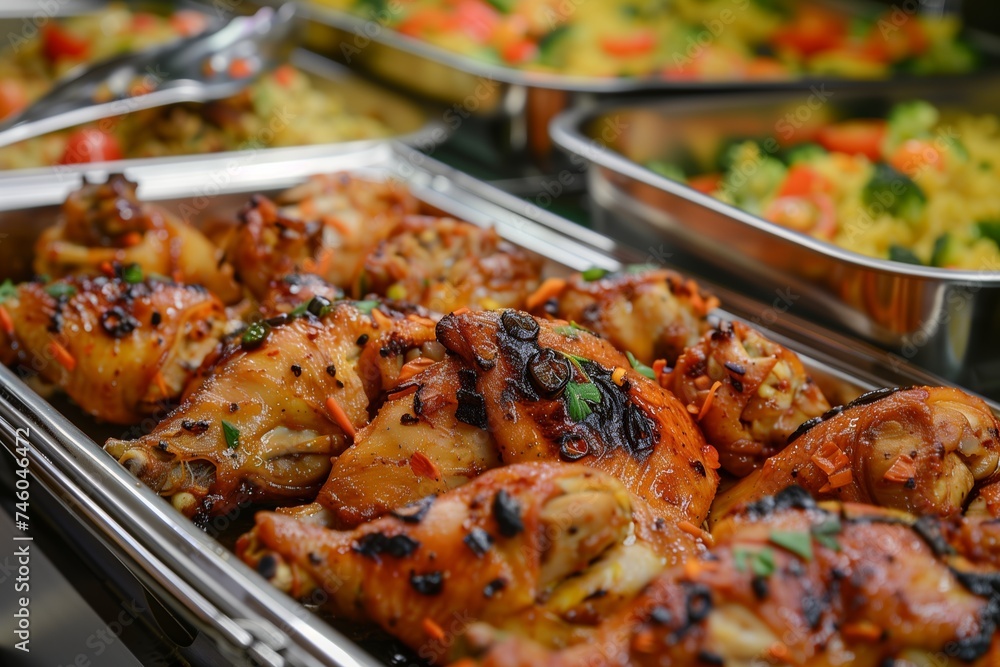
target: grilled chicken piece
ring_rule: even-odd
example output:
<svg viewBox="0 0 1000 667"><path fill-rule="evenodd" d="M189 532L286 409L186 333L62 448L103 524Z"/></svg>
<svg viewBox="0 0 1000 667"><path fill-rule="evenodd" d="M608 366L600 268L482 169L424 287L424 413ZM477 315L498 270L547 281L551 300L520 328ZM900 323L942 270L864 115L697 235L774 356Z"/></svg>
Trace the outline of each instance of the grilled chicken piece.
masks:
<svg viewBox="0 0 1000 667"><path fill-rule="evenodd" d="M274 283L290 273L312 273L341 288L352 285L366 258L377 245L407 214L416 213L419 204L403 186L392 181L378 182L354 178L344 174L313 177L304 184L285 192L274 201L256 194L239 216L240 223L228 238L226 256L233 265L240 279L257 298L262 298Z"/></svg>
<svg viewBox="0 0 1000 667"><path fill-rule="evenodd" d="M308 304L313 298L319 296L331 303L345 297L342 289L327 282L318 276L311 274L298 274L294 273L283 276L280 280L274 281L265 292L258 305L259 313L266 318L289 313Z"/></svg>
<svg viewBox="0 0 1000 667"><path fill-rule="evenodd" d="M346 449L355 431L366 424L385 387L394 385L408 353L430 354L423 345L435 350L433 321L389 310L385 305L370 309L351 302L328 303L317 298L301 316L283 316L253 325L229 347L201 385L184 398L182 405L148 434L134 441L109 440L104 448L157 493L171 498L173 505L190 517L222 514L245 501L311 500L330 471L330 457Z"/></svg>
<svg viewBox="0 0 1000 667"><path fill-rule="evenodd" d="M436 312L448 313L463 307L477 309L522 308L528 294L536 287L540 272L540 263L525 252L505 241L492 229L484 229L472 224L454 219L411 215L403 219L366 259L362 271L355 282L354 295L360 298L373 293L420 304Z"/></svg>
<svg viewBox="0 0 1000 667"><path fill-rule="evenodd" d="M631 352L638 360L648 365L661 358L671 367L686 348L694 345L709 328L708 314L719 305L717 299L701 290L693 280L686 280L672 270L635 267L635 269L610 274L597 270L574 274L566 279L553 278L546 281L529 299L529 309L535 316L572 321L606 338L619 350Z"/></svg>
<svg viewBox="0 0 1000 667"><path fill-rule="evenodd" d="M822 418L808 422L794 434L788 447L765 462L764 467L718 495L713 505L713 519L721 518L738 504L755 501L792 484L799 484L818 497L866 503L923 514L942 516L960 513L975 486L997 480L1000 467L1000 425L984 401L950 387L919 387L900 390L880 390L870 393Z"/></svg>
<svg viewBox="0 0 1000 667"><path fill-rule="evenodd" d="M198 230L158 206L139 202L135 194L136 185L116 174L105 184L85 186L69 195L62 209L62 214L57 224L43 231L36 244L34 266L36 274L58 278L75 275L101 275L113 262L123 265L138 264L147 275L156 274L184 283L202 285L228 305L242 299L242 290L234 280L232 267L222 261L222 253Z"/></svg>
<svg viewBox="0 0 1000 667"><path fill-rule="evenodd" d="M821 415L830 409L830 405L795 353L767 339L754 329L739 322L726 322L705 335L699 343L688 348L680 357L673 372L666 376L665 384L696 415L707 441L718 449L720 463L725 470L739 477L749 474L786 445L789 436L805 421Z"/></svg>
<svg viewBox="0 0 1000 667"><path fill-rule="evenodd" d="M459 617L463 626L479 621L526 634L555 647L585 638L598 619L630 598L663 569L666 559L634 534L633 499L619 481L585 466L534 462L495 469L439 497L430 496L352 531L338 532L285 514L262 512L256 516L256 528L237 543L238 556L293 596L321 603L339 618L374 621L434 662L444 662L455 638L445 644L440 632ZM693 537L675 529L676 552L690 554L698 549ZM430 643L434 645L433 655L423 654Z"/></svg>
<svg viewBox="0 0 1000 667"><path fill-rule="evenodd" d="M465 362L457 406L465 422L491 430L504 463L544 460L580 461L615 476L659 513L677 509L683 517L697 525L704 521L719 479L711 463L715 455L682 405L668 392L632 368L626 358L603 339L565 323L539 321L526 313L509 310L448 315L437 326L439 342Z"/></svg>
<svg viewBox="0 0 1000 667"><path fill-rule="evenodd" d="M714 454L687 413L668 392L628 367L628 362L605 341L564 324L540 323L527 314L513 310L448 315L437 326L439 342L458 357L434 365L400 384L369 426L359 433L352 447L339 456L317 500L336 517L336 527L345 528L379 517L392 508L431 493L442 493L497 465L533 461L580 461L620 478L631 491L648 502L654 515L672 523L684 519L698 526L705 518L719 478L710 465Z"/></svg>
<svg viewBox="0 0 1000 667"><path fill-rule="evenodd" d="M492 667L590 667L722 665L739 666L790 664L802 667L912 665L996 665L1000 659L1000 636L996 633L1000 593L995 574L976 571L958 573L953 559L937 552L927 530L937 527L936 520L917 522L909 515L867 506L829 504L818 508L802 489L792 489L751 507L715 528L716 544L709 556L663 573L636 600L608 619L588 643L556 652L516 637L498 642L480 663Z"/></svg>
<svg viewBox="0 0 1000 667"><path fill-rule="evenodd" d="M223 303L200 287L157 281L128 282L120 277L77 277L45 284L38 282L20 284L3 302L0 327L0 355L5 364L16 364L61 389L91 416L110 422L133 425L177 400L205 357L216 351L228 325Z"/></svg>

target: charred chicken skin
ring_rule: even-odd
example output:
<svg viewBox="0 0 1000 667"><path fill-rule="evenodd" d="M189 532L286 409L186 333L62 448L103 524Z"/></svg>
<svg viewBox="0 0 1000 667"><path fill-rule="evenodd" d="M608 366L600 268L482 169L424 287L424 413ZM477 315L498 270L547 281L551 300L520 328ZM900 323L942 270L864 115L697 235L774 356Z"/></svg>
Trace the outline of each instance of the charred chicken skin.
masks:
<svg viewBox="0 0 1000 667"><path fill-rule="evenodd" d="M651 666L712 665L741 666L784 664L816 667L845 664L861 667L893 665L996 665L1000 659L1000 643L996 630L1000 606L1000 591L995 574L980 572L947 554L940 521L862 505L829 503L817 506L807 493L795 487L776 496L763 499L715 528L716 545L709 553L659 576L636 599L606 621L588 643L554 652L515 636L490 647L480 664L492 667Z"/></svg>
<svg viewBox="0 0 1000 667"><path fill-rule="evenodd" d="M881 390L867 394L845 407L803 425L786 449L766 461L765 466L718 495L713 505L713 520L723 517L736 505L754 501L796 483L819 498L865 503L922 514L941 516L959 514L976 487L997 480L1000 467L1000 425L986 403L957 389L941 387L918 387L900 390Z"/></svg>
<svg viewBox="0 0 1000 667"><path fill-rule="evenodd" d="M223 303L202 288L156 280L144 280L135 266L128 274L129 280L118 277L78 277L48 283L34 282L20 284L0 306L0 353L5 364L16 364L61 389L84 410L100 420L124 424L136 423L176 401L205 358L217 350L228 324Z"/></svg>
<svg viewBox="0 0 1000 667"><path fill-rule="evenodd" d="M418 203L403 186L390 181L379 182L353 178L345 175L315 177L303 185L285 192L274 201L261 195L254 196L239 216L239 223L226 242L226 256L235 268L239 278L254 296L261 299L275 282L290 274L301 273L315 274L341 289L352 285L365 259L377 245L406 215L418 212Z"/></svg>
<svg viewBox="0 0 1000 667"><path fill-rule="evenodd" d="M135 193L135 185L120 176L114 176L105 184L87 185L69 195L57 224L43 231L36 245L34 268L36 274L57 278L76 275L100 275L115 263L122 265L138 264L147 275L160 275L180 282L204 286L226 304L234 303L242 298L242 290L234 280L232 267L222 261L221 252L198 230L158 206L139 202Z"/></svg>
<svg viewBox="0 0 1000 667"><path fill-rule="evenodd" d="M435 349L433 321L380 307L350 302L330 303L317 297L301 315L286 315L253 324L222 355L205 380L187 395L181 405L150 433L134 441L109 440L104 448L155 491L170 498L175 506L189 516L222 514L248 499L259 502L312 500L331 468L330 458L348 447L355 432L366 424L384 388L395 384L409 352L419 354L426 343Z"/></svg>
<svg viewBox="0 0 1000 667"><path fill-rule="evenodd" d="M669 393L628 366L628 361L605 341L569 325L540 321L523 312L507 310L452 314L439 321L436 338L454 356L404 382L350 449L339 457L318 499L345 528L380 516L393 507L431 493L440 493L496 465L537 461L581 462L617 477L631 491L649 503L654 514L670 522L685 520L697 525L704 521L719 478L712 466L712 454L689 415Z"/></svg>
<svg viewBox="0 0 1000 667"><path fill-rule="evenodd" d="M717 299L701 290L693 280L685 280L678 274L670 270L635 267L635 269L610 274L598 269L574 274L566 279L550 278L528 299L528 308L533 315L574 322L604 337L618 349L631 352L643 364L652 364L661 358L671 367L685 349L694 345L709 328L708 314L719 305Z"/></svg>
<svg viewBox="0 0 1000 667"><path fill-rule="evenodd" d="M695 414L708 442L717 448L722 468L737 476L745 476L762 465L766 459L782 449L790 435L804 422L825 413L831 407L795 353L769 340L752 328L739 322L727 322L706 334L699 342L684 351L672 372L665 377L665 384Z"/></svg>
<svg viewBox="0 0 1000 667"><path fill-rule="evenodd" d="M557 646L585 638L603 615L634 595L663 568L664 559L634 534L633 498L615 478L584 466L553 463L515 464L488 472L465 485L438 497L429 496L351 531L338 532L282 514L259 512L254 531L241 539L236 550L243 559L293 596L319 602L340 618L373 621L418 651L437 642L431 655L420 655L440 664L450 652L439 633L460 617L464 626L479 620ZM693 536L677 531L677 543L696 553Z"/></svg>
<svg viewBox="0 0 1000 667"><path fill-rule="evenodd" d="M439 313L448 313L463 307L476 309L521 308L530 292L536 287L540 271L539 263L522 250L503 240L495 230L482 228L456 219L413 215L405 217L367 258L362 271L355 282L354 292L358 299L372 293L419 304Z"/></svg>

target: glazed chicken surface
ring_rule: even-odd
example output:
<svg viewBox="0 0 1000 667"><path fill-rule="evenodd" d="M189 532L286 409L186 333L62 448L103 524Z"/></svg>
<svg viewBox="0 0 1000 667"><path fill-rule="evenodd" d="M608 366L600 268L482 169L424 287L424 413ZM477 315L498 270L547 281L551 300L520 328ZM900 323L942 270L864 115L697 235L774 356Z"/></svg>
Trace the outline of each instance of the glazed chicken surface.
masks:
<svg viewBox="0 0 1000 667"><path fill-rule="evenodd" d="M53 277L102 275L114 263L123 265L138 264L146 275L161 276L181 283L202 285L228 305L242 298L242 290L234 279L233 268L222 260L222 251L197 229L156 205L140 202L136 196L136 186L121 176L112 176L107 183L87 185L69 195L56 224L43 231L36 244L33 268L36 274Z"/></svg>
<svg viewBox="0 0 1000 667"><path fill-rule="evenodd" d="M203 288L143 278L141 270L133 264L125 269L127 279L122 277L122 266L110 277L77 277L51 282L24 282L4 298L0 319L0 356L5 364L18 366L25 374L35 373L44 381L59 388L87 412L100 420L127 425L163 411L179 398L204 359L216 350L229 325L222 302Z"/></svg>
<svg viewBox="0 0 1000 667"><path fill-rule="evenodd" d="M64 394L100 421L131 425L138 438L108 440L104 448L139 480L201 526L216 516L247 511L235 555L266 581L338 623L357 624L394 637L413 651L412 665L685 666L907 667L1000 665L1000 424L989 403L952 387L885 388L833 409L801 358L751 326L722 320L716 299L693 282L661 267L636 267L565 274L490 229L441 215L395 181L336 173L314 178L277 196L256 195L215 234L136 199L135 186L119 177L74 192L35 248L34 268L54 278L0 286L0 361Z"/></svg>

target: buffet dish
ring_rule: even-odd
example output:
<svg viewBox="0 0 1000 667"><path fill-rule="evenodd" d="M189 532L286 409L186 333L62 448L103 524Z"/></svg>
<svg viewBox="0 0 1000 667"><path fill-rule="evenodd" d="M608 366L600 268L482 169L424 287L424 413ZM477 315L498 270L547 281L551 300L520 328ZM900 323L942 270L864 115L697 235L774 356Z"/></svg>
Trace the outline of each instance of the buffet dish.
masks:
<svg viewBox="0 0 1000 667"><path fill-rule="evenodd" d="M62 483L61 493L162 592L217 639L269 664L374 664L327 623L359 622L380 628L428 664L750 664L757 660L880 665L896 658L988 666L998 659L995 529L1000 456L996 406L902 365L864 379L864 350L814 328L807 334L841 364L822 362L823 352L736 319L702 286L664 266L629 265L606 240L551 217L513 214L513 201L408 149L383 147L324 159L290 189L250 194L237 182L190 224L176 213L189 197L146 203L124 177L86 185L58 208L21 211L49 225L17 230L31 240L34 278L13 277L0 288L3 359L34 389L70 398L78 425L96 434L112 422L128 429L98 445L8 370L0 370L0 428L7 446L29 439L39 454L39 480ZM225 530L242 513L255 515L233 543ZM747 305L722 291L723 305Z"/></svg>
<svg viewBox="0 0 1000 667"><path fill-rule="evenodd" d="M985 392L997 392L990 368L995 357L997 291L996 244L990 238L994 193L989 179L993 98L990 87L958 84L925 94L906 86L875 94L858 91L797 94L774 93L721 100L696 100L609 105L597 110L568 112L553 123L553 139L589 167L587 180L599 215L615 222L601 227L609 234L643 245L666 243L661 253L675 252L696 269L716 271L764 299L778 286L795 294L794 307L843 328L949 378ZM716 174L721 159L727 165L721 181ZM881 122L896 112L896 121Z"/></svg>
<svg viewBox="0 0 1000 667"><path fill-rule="evenodd" d="M297 50L287 63L264 75L235 97L203 104L187 103L139 110L129 109L128 99L122 101L123 114L76 128L52 133L0 148L0 170L25 170L92 163L117 162L120 169L137 160L227 152L258 152L295 146L325 146L398 137L428 141L434 129L439 140L444 140L443 128L432 124L425 109L359 78L318 55ZM0 55L0 120L11 118L76 68L125 52L161 44L200 32L220 23L219 14L209 5L193 3L176 11L162 4L127 3L97 8L70 4L66 9L77 13L52 18L28 38L11 29L16 38ZM130 84L131 95L155 88L162 74L149 70ZM250 67L238 60L229 66L232 71Z"/></svg>

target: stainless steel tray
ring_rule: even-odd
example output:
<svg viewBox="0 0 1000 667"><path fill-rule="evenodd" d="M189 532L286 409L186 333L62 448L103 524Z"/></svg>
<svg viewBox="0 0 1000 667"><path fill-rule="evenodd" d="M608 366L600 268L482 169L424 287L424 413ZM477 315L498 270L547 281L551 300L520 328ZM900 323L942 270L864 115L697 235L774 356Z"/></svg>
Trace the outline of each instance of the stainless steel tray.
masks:
<svg viewBox="0 0 1000 667"><path fill-rule="evenodd" d="M790 307L850 331L946 378L995 396L1000 392L1000 272L953 270L909 265L866 257L769 222L657 174L641 165L649 160L709 146L721 138L751 136L780 138L783 119L803 109L809 109L809 123L883 113L896 101L916 97L972 112L1000 111L1000 93L995 79L985 84L924 88L905 87L876 93L838 91L816 105L804 94L775 93L714 100L650 101L565 113L552 123L553 140L589 164L588 180L598 226L614 237L675 254L685 264L718 274L720 279L759 296L785 291L795 295ZM602 134L603 128L614 126L621 131Z"/></svg>
<svg viewBox="0 0 1000 667"><path fill-rule="evenodd" d="M871 81L824 77L806 77L785 81L671 81L656 77L573 77L541 72L531 72L477 60L402 34L374 21L307 0L299 10L311 19L302 42L310 48L367 71L396 86L449 106L443 118L456 131L469 116L489 116L501 124L501 131L494 133L500 149L512 153L525 153L544 166L551 166L554 150L547 129L549 121L564 109L588 107L627 95L688 92L806 90L817 85L829 87L882 87L898 79ZM966 34L984 56L984 68L1000 65L1000 38L969 29ZM858 0L819 1L853 17L864 10L885 9L882 5ZM949 78L942 76L919 77L928 86ZM278 5L283 0L253 0L258 4ZM974 73L961 77L979 77Z"/></svg>
<svg viewBox="0 0 1000 667"><path fill-rule="evenodd" d="M27 442L32 482L58 497L68 510L164 604L218 645L220 653L237 664L330 666L359 667L377 664L356 645L309 610L280 593L209 535L195 526L131 476L100 448L97 442L5 368L0 368L0 441L12 453ZM494 225L503 237L546 258L551 272L600 267L613 270L640 257L602 236L547 213L436 162L404 145L372 146L346 154L317 157L307 153L286 162L244 168L212 198L206 215L235 211L250 190L270 192L302 180L310 174L346 170L405 181L418 198L434 208L481 225ZM781 316L769 335L801 352L810 371L833 401L843 401L875 386L942 383L936 378L877 350L815 327L792 316ZM131 169L129 176L139 181L141 196L174 208L193 201L198 183L226 166L224 159L172 165L153 165ZM53 198L35 189L35 201L0 212L0 231L18 243L1 247L23 255L46 222L54 219ZM719 294L729 313L752 321L764 316L770 307L722 290ZM0 183L0 202L8 202L8 187Z"/></svg>
<svg viewBox="0 0 1000 667"><path fill-rule="evenodd" d="M311 77L316 88L342 96L347 112L378 117L392 132L391 138L427 150L446 140L451 133L432 104L417 102L359 75L343 65L314 52L299 48L291 53L291 62ZM10 7L5 2L0 15L0 34L20 36L29 27L38 30L32 19L36 15L47 20L49 16L73 16L98 11L108 3L103 0L60 0L40 14L37 2L30 2L26 5L20 0L14 0ZM303 147L287 148L263 148L258 150L148 158L135 158L103 163L102 167L119 172L136 165L183 162L201 159L224 157L242 164L257 164L279 159ZM145 11L161 12L185 8L200 11L214 19L230 18L235 11L245 11L241 2L212 2L208 0L183 0L179 3L166 3L162 0L118 0L128 6ZM93 164L83 164L0 171L0 179L45 175L63 177L93 168ZM306 147L317 152L349 151L385 141L385 139L364 139L352 141L318 144ZM296 31L300 35L310 30L310 19L298 13Z"/></svg>

